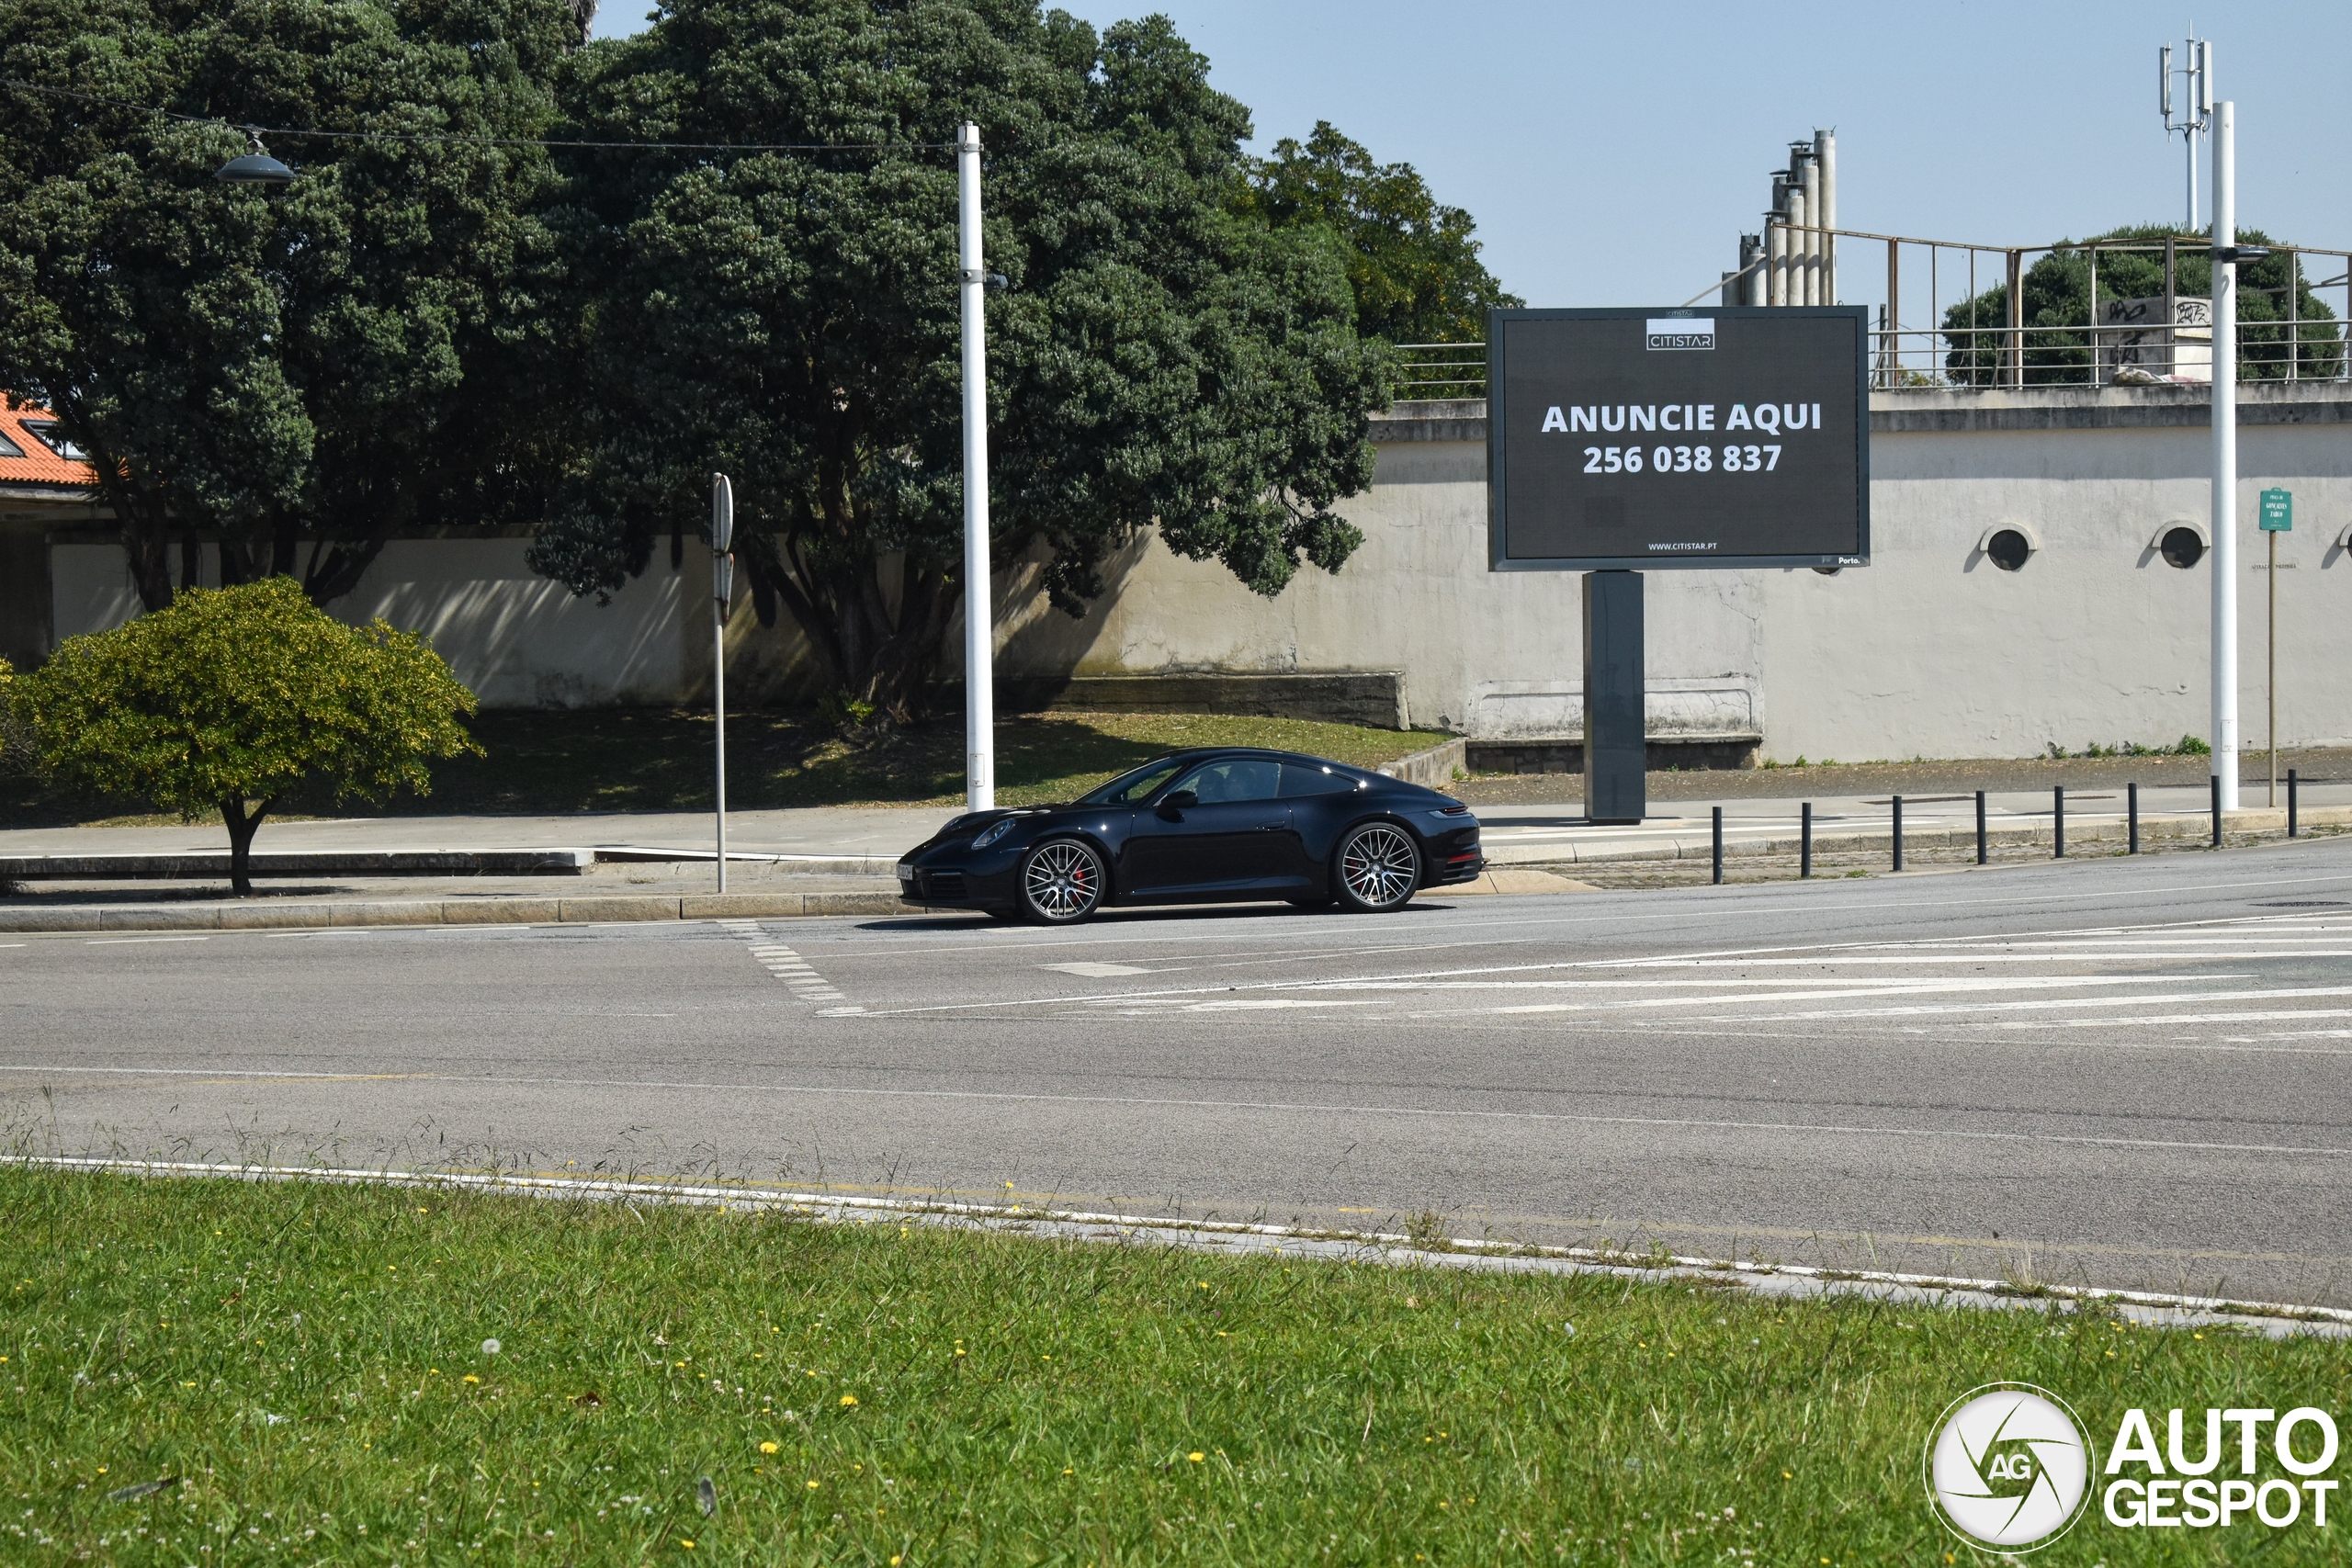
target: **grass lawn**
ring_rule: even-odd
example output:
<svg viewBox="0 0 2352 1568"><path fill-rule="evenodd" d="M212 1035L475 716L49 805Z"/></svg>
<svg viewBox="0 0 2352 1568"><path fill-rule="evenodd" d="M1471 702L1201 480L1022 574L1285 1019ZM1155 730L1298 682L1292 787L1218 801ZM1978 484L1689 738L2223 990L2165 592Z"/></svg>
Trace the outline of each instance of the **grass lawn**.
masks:
<svg viewBox="0 0 2352 1568"><path fill-rule="evenodd" d="M2164 1408L2352 1404L2352 1372L2340 1345L2132 1328L2100 1317L1854 1303L1772 1304L1675 1286L1243 1259L927 1229L393 1190L70 1176L0 1169L0 1233L8 1239L0 1324L0 1560L13 1564L444 1563L1946 1563L1980 1562L1933 1521L1920 1499L1921 1442L1956 1395L1994 1379L2036 1382L2073 1402L2103 1455L2125 1405ZM2117 1529L2094 1508L2044 1559L2052 1563L2335 1562L2335 1529Z"/></svg>
<svg viewBox="0 0 2352 1568"><path fill-rule="evenodd" d="M401 796L388 809L396 815L708 809L712 802L713 722L707 710L487 711L470 726L487 753L438 765L430 796ZM1440 742L1446 736L1309 721L1244 716L1057 712L1001 718L996 730L999 800L1013 805L1064 799L1167 750L1197 745L1251 745L1306 752L1370 766ZM885 743L857 748L802 713L750 712L728 719L730 808L877 803L954 805L963 798L964 740L960 719L945 719ZM0 778L0 824L23 827L140 819L141 803L70 796L19 776ZM322 797L283 802L283 815L367 814L360 805L335 807Z"/></svg>

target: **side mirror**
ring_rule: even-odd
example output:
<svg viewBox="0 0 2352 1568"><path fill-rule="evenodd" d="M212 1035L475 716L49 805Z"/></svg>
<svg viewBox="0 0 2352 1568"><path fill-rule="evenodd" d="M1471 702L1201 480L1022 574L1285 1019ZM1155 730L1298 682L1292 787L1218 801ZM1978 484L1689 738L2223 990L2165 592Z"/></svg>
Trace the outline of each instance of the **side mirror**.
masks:
<svg viewBox="0 0 2352 1568"><path fill-rule="evenodd" d="M1159 809L1162 816L1172 818L1181 811L1197 807L1199 803L1197 793L1190 790L1180 790L1164 796L1159 803Z"/></svg>

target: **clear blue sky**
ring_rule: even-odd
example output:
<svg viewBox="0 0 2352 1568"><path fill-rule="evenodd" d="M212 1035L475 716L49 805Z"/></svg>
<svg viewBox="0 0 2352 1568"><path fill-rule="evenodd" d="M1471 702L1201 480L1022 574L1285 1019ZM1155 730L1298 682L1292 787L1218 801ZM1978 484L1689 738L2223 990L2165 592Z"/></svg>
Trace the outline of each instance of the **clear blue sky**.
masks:
<svg viewBox="0 0 2352 1568"><path fill-rule="evenodd" d="M2156 46L2186 37L2191 17L2109 0L1946 0L1941 4L1533 4L1507 0L1160 0L1160 4L1061 0L1097 26L1157 8L1212 62L1212 81L1252 109L1260 150L1328 118L1382 160L1414 164L1442 200L1469 209L1503 284L1538 305L1675 304L1736 265L1737 233L1756 230L1789 142L1826 125L1839 134L1840 227L2001 245L2041 243L2130 222L2182 220L2182 143L2163 134L2156 99ZM2238 103L2239 221L2306 244L2352 249L2352 9L2344 0L2239 0L2203 19L2215 49L2217 91ZM1883 298L1883 250L1842 256L1844 297L1874 304ZM645 0L604 0L599 34L641 28Z"/></svg>

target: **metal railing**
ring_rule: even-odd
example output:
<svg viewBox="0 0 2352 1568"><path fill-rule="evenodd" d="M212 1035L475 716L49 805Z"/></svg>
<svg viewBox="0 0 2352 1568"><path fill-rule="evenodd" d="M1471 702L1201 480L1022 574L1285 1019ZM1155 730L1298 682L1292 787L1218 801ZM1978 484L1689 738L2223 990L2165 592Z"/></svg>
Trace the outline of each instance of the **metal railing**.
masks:
<svg viewBox="0 0 2352 1568"><path fill-rule="evenodd" d="M1853 241L1884 244L1887 290L1871 333L1871 386L1879 390L2211 383L2210 299L2180 290L2182 260L2204 255L2211 241L2197 235L2015 247L1996 247L1840 230L1821 232L1849 244L1830 251L1849 266L1866 254ZM2240 381L2352 382L2352 252L2277 244L2271 257L2284 260L2285 282L2263 288L2248 278L2255 263L2239 265L2238 373ZM1487 395L1485 344L1400 344L1393 396L1399 400L1476 400ZM2023 305L2033 258L2061 255L2082 269L2076 320L2052 320L2047 309L2027 319ZM2100 279L2100 263L2144 257L2152 291L2120 297ZM2246 310L2263 300L2268 319L2249 319ZM2331 313L2327 291L2341 291L2342 308ZM2316 299L2322 313L2306 314L2305 293Z"/></svg>
<svg viewBox="0 0 2352 1568"><path fill-rule="evenodd" d="M2005 249L1842 231L1838 237L1883 243L1886 267L1885 299L1873 331L1872 386L1882 390L2211 383L2211 299L2182 291L2182 260L2205 255L2211 242L2206 236L2184 235ZM2271 264L2240 264L2237 378L2247 380L2342 381L2351 378L2345 324L2352 315L2352 253L2283 244L2271 249ZM2062 314L2044 308L2027 314L2033 260L2063 257L2074 303ZM2142 260L2145 291L2121 297L2100 275L2124 258ZM1925 271L1925 323L1906 327L1917 307ZM2321 294L2341 289L2344 309L2334 310ZM2266 286L2253 280L2256 268L2284 280ZM2306 310L2307 292L2318 311Z"/></svg>
<svg viewBox="0 0 2352 1568"><path fill-rule="evenodd" d="M1487 360L1485 343L1462 344L1409 344L1394 345L1400 357L1397 367L1398 378L1392 386L1392 396L1401 400L1475 400L1486 397Z"/></svg>

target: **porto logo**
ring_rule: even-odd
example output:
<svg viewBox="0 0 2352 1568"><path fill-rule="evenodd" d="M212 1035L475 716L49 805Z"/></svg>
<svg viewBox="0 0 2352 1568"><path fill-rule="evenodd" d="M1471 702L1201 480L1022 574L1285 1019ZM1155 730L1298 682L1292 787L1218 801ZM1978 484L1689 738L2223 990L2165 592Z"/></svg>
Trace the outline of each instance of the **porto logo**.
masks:
<svg viewBox="0 0 2352 1568"><path fill-rule="evenodd" d="M1652 318L1645 321L1645 346L1652 351L1699 350L1713 351L1715 347L1715 321L1711 318Z"/></svg>
<svg viewBox="0 0 2352 1568"><path fill-rule="evenodd" d="M1948 1407L1928 1441L1924 1463L1930 1502L1947 1525L1973 1543L2019 1551L2035 1549L2063 1533L2080 1516L2087 1496L2091 1458L2079 1424L2069 1408L2052 1393L2030 1385L2003 1383L1973 1390Z"/></svg>

